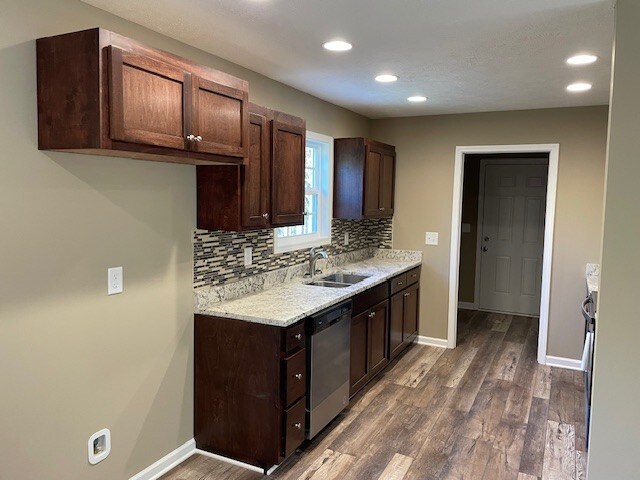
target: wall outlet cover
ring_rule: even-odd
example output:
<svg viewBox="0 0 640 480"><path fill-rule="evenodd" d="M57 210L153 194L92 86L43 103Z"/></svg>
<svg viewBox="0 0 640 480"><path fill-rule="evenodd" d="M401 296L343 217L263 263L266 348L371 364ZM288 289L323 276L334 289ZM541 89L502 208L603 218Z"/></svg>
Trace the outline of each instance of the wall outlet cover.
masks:
<svg viewBox="0 0 640 480"><path fill-rule="evenodd" d="M349 245L349 240L350 240L349 236L349 232L345 232L344 237L344 245L347 246Z"/></svg>
<svg viewBox="0 0 640 480"><path fill-rule="evenodd" d="M111 446L111 439L110 430L105 428L91 435L88 441L88 460L90 464L94 465L102 461L110 454Z"/></svg>
<svg viewBox="0 0 640 480"><path fill-rule="evenodd" d="M244 266L247 267L252 265L252 247L245 247L244 252Z"/></svg>
<svg viewBox="0 0 640 480"><path fill-rule="evenodd" d="M426 232L425 237L425 244L428 245L437 246L439 241L439 236L438 232Z"/></svg>
<svg viewBox="0 0 640 480"><path fill-rule="evenodd" d="M113 267L108 269L108 295L119 294L123 292L123 267Z"/></svg>

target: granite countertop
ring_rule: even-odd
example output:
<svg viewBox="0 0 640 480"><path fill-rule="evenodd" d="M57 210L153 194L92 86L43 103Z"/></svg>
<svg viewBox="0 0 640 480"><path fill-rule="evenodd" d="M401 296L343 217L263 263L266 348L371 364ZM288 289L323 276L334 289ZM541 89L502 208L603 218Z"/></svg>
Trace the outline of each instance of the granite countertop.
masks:
<svg viewBox="0 0 640 480"><path fill-rule="evenodd" d="M421 260L380 258L376 257L344 265L327 271L321 275L317 275L316 279L338 271L370 276L361 282L346 288L333 288L307 285L310 279L298 277L280 285L252 294L210 305L203 309L196 309L196 313L229 318L284 327L292 324L308 316L349 298L371 287L379 284L399 274L421 265Z"/></svg>

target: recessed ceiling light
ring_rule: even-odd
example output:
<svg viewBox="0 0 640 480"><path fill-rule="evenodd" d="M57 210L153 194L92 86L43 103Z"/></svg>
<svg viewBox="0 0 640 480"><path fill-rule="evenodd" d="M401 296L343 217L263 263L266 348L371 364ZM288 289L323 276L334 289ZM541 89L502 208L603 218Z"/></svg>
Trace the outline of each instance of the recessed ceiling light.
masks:
<svg viewBox="0 0 640 480"><path fill-rule="evenodd" d="M567 63L571 65L585 65L593 63L599 58L595 55L589 54L580 54L571 57L566 60Z"/></svg>
<svg viewBox="0 0 640 480"><path fill-rule="evenodd" d="M424 102L428 99L426 98L428 97L416 95L418 96L412 96L407 98L408 101L413 102Z"/></svg>
<svg viewBox="0 0 640 480"><path fill-rule="evenodd" d="M584 92L589 90L592 88L592 84L584 82L578 82L571 84L566 87L567 91L572 92Z"/></svg>
<svg viewBox="0 0 640 480"><path fill-rule="evenodd" d="M333 40L323 44L323 47L327 50L340 52L347 51L352 49L352 44L345 41L339 40Z"/></svg>
<svg viewBox="0 0 640 480"><path fill-rule="evenodd" d="M396 75L388 74L382 74L375 77L375 80L382 83L389 83L394 82L398 80L398 78Z"/></svg>

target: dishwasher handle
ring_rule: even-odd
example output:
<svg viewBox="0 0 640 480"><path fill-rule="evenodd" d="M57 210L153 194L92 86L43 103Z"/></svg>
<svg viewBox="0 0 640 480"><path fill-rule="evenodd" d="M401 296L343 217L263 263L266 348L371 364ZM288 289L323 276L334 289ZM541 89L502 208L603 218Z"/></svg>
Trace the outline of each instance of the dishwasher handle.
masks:
<svg viewBox="0 0 640 480"><path fill-rule="evenodd" d="M313 335L340 321L350 318L352 310L352 302L349 300L347 301L320 312L308 318L306 326L308 335Z"/></svg>

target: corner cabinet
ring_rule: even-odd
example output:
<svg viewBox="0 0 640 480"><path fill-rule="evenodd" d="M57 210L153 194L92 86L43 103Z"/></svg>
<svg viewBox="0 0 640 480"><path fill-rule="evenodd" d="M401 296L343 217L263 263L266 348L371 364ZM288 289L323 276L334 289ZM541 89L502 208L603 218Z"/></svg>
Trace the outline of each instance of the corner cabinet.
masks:
<svg viewBox="0 0 640 480"><path fill-rule="evenodd" d="M249 126L249 153L247 165L241 166L231 165L197 166L197 229L241 231L285 226L300 225L304 224L304 158L306 134L306 124L303 119L255 105L250 103Z"/></svg>
<svg viewBox="0 0 640 480"><path fill-rule="evenodd" d="M396 159L395 147L375 141L363 138L343 138L334 140L334 218L349 219L378 218L393 217L394 209L395 162Z"/></svg>
<svg viewBox="0 0 640 480"><path fill-rule="evenodd" d="M38 122L39 150L54 150L191 164L230 163L243 164L248 154L249 142L248 83L235 77L153 48L106 30L95 29L38 39L36 43L38 80Z"/></svg>
<svg viewBox="0 0 640 480"><path fill-rule="evenodd" d="M306 395L307 375L304 321L287 328L203 315L195 315L194 336L194 435L197 448L244 462L266 469L280 463L294 452L304 441L306 425Z"/></svg>

